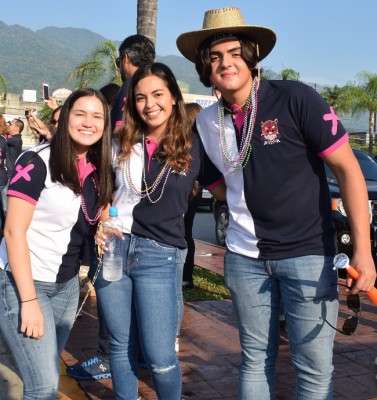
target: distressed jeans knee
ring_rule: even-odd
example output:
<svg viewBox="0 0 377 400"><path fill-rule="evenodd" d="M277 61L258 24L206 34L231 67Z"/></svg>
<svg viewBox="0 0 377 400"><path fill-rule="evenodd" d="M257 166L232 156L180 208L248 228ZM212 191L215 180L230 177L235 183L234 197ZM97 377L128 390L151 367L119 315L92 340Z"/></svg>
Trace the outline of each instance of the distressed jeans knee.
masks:
<svg viewBox="0 0 377 400"><path fill-rule="evenodd" d="M177 368L178 365L176 364L173 365L165 367L163 366L151 365L152 372L158 374L164 374L168 373L176 368Z"/></svg>

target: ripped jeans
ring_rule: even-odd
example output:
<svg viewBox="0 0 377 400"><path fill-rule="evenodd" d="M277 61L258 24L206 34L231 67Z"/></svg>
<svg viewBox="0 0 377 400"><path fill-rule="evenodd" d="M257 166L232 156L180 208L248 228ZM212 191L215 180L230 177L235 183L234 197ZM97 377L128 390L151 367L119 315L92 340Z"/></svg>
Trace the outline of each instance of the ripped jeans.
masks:
<svg viewBox="0 0 377 400"><path fill-rule="evenodd" d="M152 240L126 234L123 243L123 275L120 281L110 282L103 279L102 269L98 276L95 286L97 295L109 333L110 347L110 362L114 392L117 400L136 400L138 379L137 372L138 367L137 362L138 346L141 345L144 357L153 377L154 388L159 399L168 400L181 400L182 380L180 366L175 350L175 340L178 324L178 313L179 309L176 286L176 266L178 249Z"/></svg>

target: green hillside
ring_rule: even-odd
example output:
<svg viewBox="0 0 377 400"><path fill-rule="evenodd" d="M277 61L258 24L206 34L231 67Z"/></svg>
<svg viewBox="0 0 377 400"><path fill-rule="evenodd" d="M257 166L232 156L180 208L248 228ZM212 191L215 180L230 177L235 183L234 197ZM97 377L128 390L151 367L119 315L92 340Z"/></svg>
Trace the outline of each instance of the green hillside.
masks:
<svg viewBox="0 0 377 400"><path fill-rule="evenodd" d="M40 96L42 82L49 83L51 91L60 87L74 88L74 83L67 84L66 79L68 75L94 47L97 43L107 39L97 34L85 29L48 27L35 32L19 25L7 25L0 21L0 75L4 76L8 82L8 92L21 94L24 89L38 89L37 95ZM157 56L157 61L167 64L173 71L178 79L189 84L191 93L210 94L210 90L204 87L199 80L194 65L182 57L176 56ZM97 88L108 82L108 77L104 76L103 81L98 83Z"/></svg>

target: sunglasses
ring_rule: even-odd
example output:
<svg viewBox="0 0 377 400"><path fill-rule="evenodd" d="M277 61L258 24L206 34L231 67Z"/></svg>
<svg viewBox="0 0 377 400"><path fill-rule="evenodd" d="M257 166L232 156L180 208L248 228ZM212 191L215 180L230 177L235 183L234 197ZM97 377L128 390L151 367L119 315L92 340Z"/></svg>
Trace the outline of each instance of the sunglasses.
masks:
<svg viewBox="0 0 377 400"><path fill-rule="evenodd" d="M120 68L123 57L128 53L123 53L123 54L115 59L115 62L118 69Z"/></svg>
<svg viewBox="0 0 377 400"><path fill-rule="evenodd" d="M119 70L121 63L123 57L117 57L115 61L116 65L116 66Z"/></svg>
<svg viewBox="0 0 377 400"><path fill-rule="evenodd" d="M348 294L347 297L346 302L348 310L349 310L355 313L355 315L347 317L343 324L341 329L336 328L325 319L324 320L329 326L338 332L345 335L350 336L354 334L356 330L359 323L359 315L361 311L361 304L359 294ZM337 284L338 286L342 286L347 288L352 290L352 288L346 285L341 284Z"/></svg>

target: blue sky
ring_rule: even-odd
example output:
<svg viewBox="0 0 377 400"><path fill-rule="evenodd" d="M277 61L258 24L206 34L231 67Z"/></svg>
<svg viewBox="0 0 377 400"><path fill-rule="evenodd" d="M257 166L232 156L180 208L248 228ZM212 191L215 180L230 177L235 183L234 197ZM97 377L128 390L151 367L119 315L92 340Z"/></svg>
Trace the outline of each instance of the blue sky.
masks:
<svg viewBox="0 0 377 400"><path fill-rule="evenodd" d="M200 29L202 25L204 12L209 9L235 6L240 8L247 24L267 26L277 33L277 43L273 51L263 62L262 67L278 72L285 68L291 68L300 73L302 81L332 85L343 85L350 81L354 81L357 73L363 71L377 73L376 27L377 7L377 0L364 0L356 2L348 0L269 0L265 1L247 0L158 0L157 55L179 55L175 42L178 35L184 32ZM123 0L67 0L55 2L44 0L37 0L31 3L19 0L11 0L2 5L0 20L9 25L17 24L35 30L48 26L86 28L103 36L108 39L121 41L130 34L136 33L136 17L137 1Z"/></svg>

